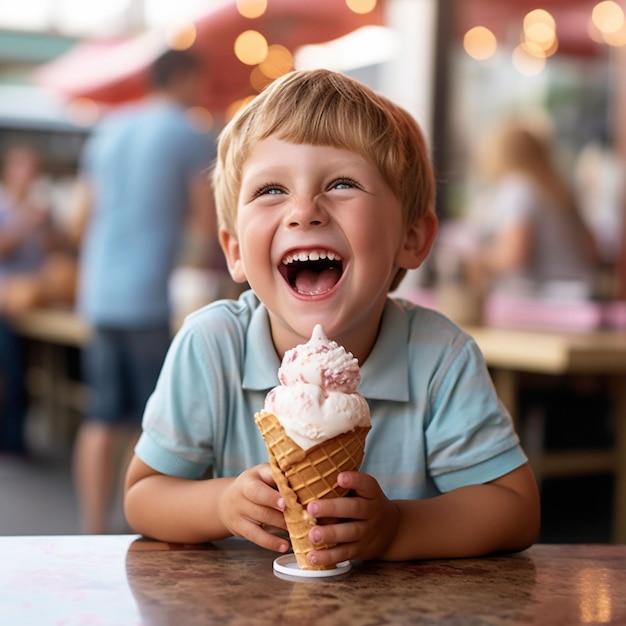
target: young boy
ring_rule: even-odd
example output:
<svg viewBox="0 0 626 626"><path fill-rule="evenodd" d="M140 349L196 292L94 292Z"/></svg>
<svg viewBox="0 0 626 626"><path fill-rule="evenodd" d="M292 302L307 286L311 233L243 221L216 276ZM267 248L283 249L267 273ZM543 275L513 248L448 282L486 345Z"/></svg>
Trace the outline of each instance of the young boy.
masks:
<svg viewBox="0 0 626 626"><path fill-rule="evenodd" d="M388 296L408 269L417 268L426 258L437 232L433 175L420 129L408 113L349 77L324 70L292 72L270 86L231 121L221 133L214 178L221 242L233 278L252 287L237 301L218 301L191 315L173 341L156 388L146 407L142 435L127 474L125 506L128 520L137 532L168 542L206 542L236 534L270 550L287 551L288 541L273 529L284 528L283 503L271 477L265 445L255 426L253 414L262 408L267 391L278 384L277 371L284 351L308 340L315 324L360 359L362 379L359 389L371 407L372 423L361 472L342 472L339 483L352 490L352 497L313 501L307 508L315 518L339 518L339 523L314 527L309 534L314 544L337 542L335 548L311 551L309 561L320 566L350 559L399 560L466 556L525 549L536 539L539 526L539 500L536 484L508 415L496 396L481 354L472 339L440 314Z"/></svg>

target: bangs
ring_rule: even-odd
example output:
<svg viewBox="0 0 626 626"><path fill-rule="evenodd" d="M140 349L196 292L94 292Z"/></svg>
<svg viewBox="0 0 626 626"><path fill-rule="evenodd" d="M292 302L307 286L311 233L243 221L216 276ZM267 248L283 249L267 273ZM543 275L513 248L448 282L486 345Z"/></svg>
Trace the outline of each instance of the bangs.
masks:
<svg viewBox="0 0 626 626"><path fill-rule="evenodd" d="M389 115L374 98L368 98L351 84L334 80L332 76L322 82L314 74L307 80L283 84L283 90L269 90L258 97L265 100L262 107L250 116L247 124L248 130L246 143L250 144L273 135L290 142L317 145L326 145L349 150L364 154L375 154L386 137L390 136Z"/></svg>

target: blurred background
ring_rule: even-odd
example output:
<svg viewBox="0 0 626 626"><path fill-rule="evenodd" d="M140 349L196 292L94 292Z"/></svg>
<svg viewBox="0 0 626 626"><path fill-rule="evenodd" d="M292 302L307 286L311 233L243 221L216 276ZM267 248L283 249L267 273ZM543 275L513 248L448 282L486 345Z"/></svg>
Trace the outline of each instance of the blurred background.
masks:
<svg viewBox="0 0 626 626"><path fill-rule="evenodd" d="M215 132L247 101L277 77L294 68L326 67L350 74L407 108L419 121L428 139L438 181L437 209L442 221L442 236L430 263L405 279L401 294L445 309L435 294L444 282L461 282L456 261L467 247L468 230L454 230L453 225L464 222L484 187L475 157L497 121L515 119L551 138L557 164L574 191L583 220L595 238L601 261L591 289L565 297L575 305L626 300L625 220L626 112L626 25L623 2L587 0L312 0L24 0L0 3L0 154L16 142L28 142L41 156L40 180L57 226L70 232L74 218L74 187L81 150L93 127L112 110L146 94L146 69L166 48L191 49L207 59L210 67L203 103L190 112L200 128ZM0 453L0 534L61 534L79 532L70 472L71 450L85 395L78 368L83 329L63 317L37 317L43 307L38 302L12 318L27 345L29 402L27 432L30 453L25 457ZM521 414L541 415L529 437L539 435L541 447L612 446L615 435L607 382L590 377L581 380L529 380L519 401ZM614 485L611 471L543 480L544 518L542 541L610 541ZM182 267L171 280L178 315L233 291L223 268L208 268L205 274ZM501 308L493 307L460 322L506 324ZM572 331L594 330L606 321L593 317ZM454 319L469 311L467 299L460 307L444 310ZM563 301L562 285L541 301ZM48 308L72 310L71 297ZM574 324L570 307L556 325ZM617 308L616 324L625 324ZM124 528L120 510L115 523Z"/></svg>

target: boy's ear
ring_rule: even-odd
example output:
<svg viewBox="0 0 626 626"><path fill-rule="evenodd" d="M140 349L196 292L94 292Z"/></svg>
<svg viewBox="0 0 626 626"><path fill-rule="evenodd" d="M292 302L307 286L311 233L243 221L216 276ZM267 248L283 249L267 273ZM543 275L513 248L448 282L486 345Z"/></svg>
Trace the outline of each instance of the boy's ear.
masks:
<svg viewBox="0 0 626 626"><path fill-rule="evenodd" d="M412 225L407 229L403 246L399 250L397 258L397 266L406 269L416 269L422 264L430 252L437 235L439 222L436 214L432 211L429 211L424 214Z"/></svg>
<svg viewBox="0 0 626 626"><path fill-rule="evenodd" d="M235 282L242 283L247 280L240 252L238 239L233 235L229 233L224 229L219 229L219 241L226 259L229 272L232 278Z"/></svg>

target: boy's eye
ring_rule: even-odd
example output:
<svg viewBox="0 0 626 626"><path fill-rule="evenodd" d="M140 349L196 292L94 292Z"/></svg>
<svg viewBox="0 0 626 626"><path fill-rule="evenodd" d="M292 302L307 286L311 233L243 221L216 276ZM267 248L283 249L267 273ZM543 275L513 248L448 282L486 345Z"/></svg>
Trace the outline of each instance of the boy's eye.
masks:
<svg viewBox="0 0 626 626"><path fill-rule="evenodd" d="M255 194L256 197L264 195L276 195L284 193L284 190L280 186L273 184L265 185L257 190Z"/></svg>
<svg viewBox="0 0 626 626"><path fill-rule="evenodd" d="M335 181L330 185L330 189L349 189L360 186L354 180L347 178L343 178Z"/></svg>

